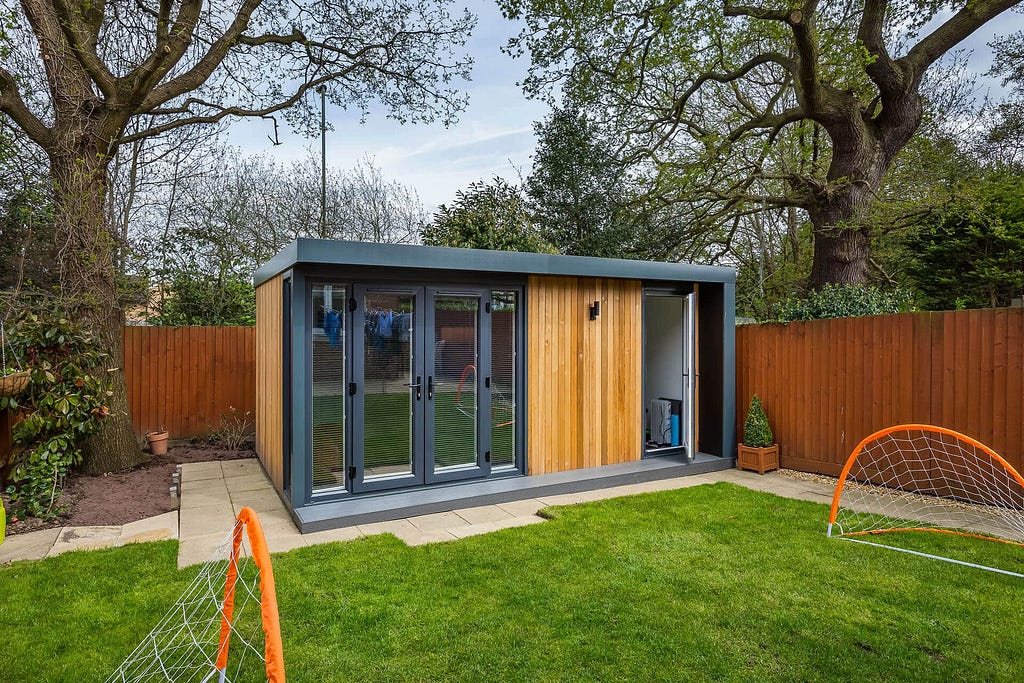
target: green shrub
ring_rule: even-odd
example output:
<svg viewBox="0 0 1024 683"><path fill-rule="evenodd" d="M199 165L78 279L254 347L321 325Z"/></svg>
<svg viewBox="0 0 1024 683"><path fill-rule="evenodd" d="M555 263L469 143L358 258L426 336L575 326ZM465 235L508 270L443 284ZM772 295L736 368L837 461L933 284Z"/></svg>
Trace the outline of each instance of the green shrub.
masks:
<svg viewBox="0 0 1024 683"><path fill-rule="evenodd" d="M912 310L910 293L900 289L886 290L872 286L856 285L834 285L830 284L803 297L791 297L779 304L776 318L778 322L875 315L892 314Z"/></svg>
<svg viewBox="0 0 1024 683"><path fill-rule="evenodd" d="M774 437L760 398L756 394L752 397L744 427L743 441L745 446L756 448L768 447L774 445Z"/></svg>
<svg viewBox="0 0 1024 683"><path fill-rule="evenodd" d="M29 387L19 396L0 398L0 410L13 410L20 416L12 430L15 452L10 471L8 493L14 506L12 513L41 517L53 517L61 511L54 507L68 471L81 460L81 442L98 429L100 422L108 413L100 383L94 373L101 367L104 358L94 337L80 325L57 314L26 312L16 319L10 333L10 343L25 368L32 372Z"/></svg>

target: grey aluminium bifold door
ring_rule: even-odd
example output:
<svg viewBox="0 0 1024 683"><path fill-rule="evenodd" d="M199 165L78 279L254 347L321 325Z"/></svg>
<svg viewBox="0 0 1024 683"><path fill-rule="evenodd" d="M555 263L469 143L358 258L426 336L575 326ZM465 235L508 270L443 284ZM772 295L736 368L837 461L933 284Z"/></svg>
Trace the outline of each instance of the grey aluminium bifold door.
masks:
<svg viewBox="0 0 1024 683"><path fill-rule="evenodd" d="M428 483L484 476L490 472L490 326L487 319L490 307L489 295L485 290L453 289L427 289L426 329L426 400L424 404L425 418L425 470Z"/></svg>
<svg viewBox="0 0 1024 683"><path fill-rule="evenodd" d="M354 289L355 302L352 331L353 349L353 382L349 385L353 422L352 467L349 476L353 492L379 490L424 483L422 431L424 390L423 354L419 349L422 335L423 288L410 287L369 287L357 285Z"/></svg>
<svg viewBox="0 0 1024 683"><path fill-rule="evenodd" d="M353 380L349 387L353 425L352 466L349 477L353 492L375 491L419 484L486 476L490 470L490 357L489 294L485 290L465 288L430 289L419 287L355 285L352 332Z"/></svg>

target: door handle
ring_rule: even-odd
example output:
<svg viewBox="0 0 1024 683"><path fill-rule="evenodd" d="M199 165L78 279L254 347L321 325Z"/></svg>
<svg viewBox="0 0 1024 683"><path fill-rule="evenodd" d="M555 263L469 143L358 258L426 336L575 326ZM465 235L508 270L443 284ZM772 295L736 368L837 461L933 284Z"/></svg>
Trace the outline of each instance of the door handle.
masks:
<svg viewBox="0 0 1024 683"><path fill-rule="evenodd" d="M421 376L417 376L415 383L405 383L404 386L416 389L416 399L420 401L421 395Z"/></svg>
<svg viewBox="0 0 1024 683"><path fill-rule="evenodd" d="M427 396L428 400L432 400L433 396L433 380L432 376L428 376L427 385Z"/></svg>

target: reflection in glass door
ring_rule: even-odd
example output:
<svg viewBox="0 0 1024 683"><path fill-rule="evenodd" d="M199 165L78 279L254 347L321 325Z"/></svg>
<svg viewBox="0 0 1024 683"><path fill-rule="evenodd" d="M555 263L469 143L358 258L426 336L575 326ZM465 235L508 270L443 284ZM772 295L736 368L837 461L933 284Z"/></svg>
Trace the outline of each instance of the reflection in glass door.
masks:
<svg viewBox="0 0 1024 683"><path fill-rule="evenodd" d="M426 442L426 451L431 460L431 479L436 481L437 475L470 469L479 470L480 456L479 448L480 440L479 431L482 379L486 369L480 366L480 336L481 295L477 293L450 293L434 292L430 298L432 325L433 358L427 376L427 409L431 414L429 421L431 429Z"/></svg>
<svg viewBox="0 0 1024 683"><path fill-rule="evenodd" d="M362 328L360 353L362 362L361 471L363 484L382 480L405 479L420 474L415 467L416 440L416 403L422 399L422 373L418 367L416 349L416 291L366 291L361 296Z"/></svg>
<svg viewBox="0 0 1024 683"><path fill-rule="evenodd" d="M355 285L353 300L349 302L351 382L346 386L351 415L348 482L351 492L375 491L413 485L487 476L493 467L514 472L517 461L518 368L517 361L519 292L460 286L447 288Z"/></svg>
<svg viewBox="0 0 1024 683"><path fill-rule="evenodd" d="M345 403L346 295L346 288L342 285L327 283L313 283L312 288L311 378L312 382L311 418L312 428L312 490L317 493L345 487Z"/></svg>
<svg viewBox="0 0 1024 683"><path fill-rule="evenodd" d="M492 468L513 468L516 463L517 443L516 439L517 391L516 352L518 336L518 292L496 290L491 292L490 340L491 384L490 399Z"/></svg>

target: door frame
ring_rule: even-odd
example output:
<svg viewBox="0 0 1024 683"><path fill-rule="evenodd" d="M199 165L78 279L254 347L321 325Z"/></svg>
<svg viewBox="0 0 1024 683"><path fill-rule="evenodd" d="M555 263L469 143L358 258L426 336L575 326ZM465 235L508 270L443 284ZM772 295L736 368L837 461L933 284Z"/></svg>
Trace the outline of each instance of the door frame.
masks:
<svg viewBox="0 0 1024 683"><path fill-rule="evenodd" d="M349 390L352 439L349 450L349 482L351 493L362 493L423 484L425 480L423 449L423 441L424 355L416 346L421 346L424 332L425 288L421 285L398 283L357 283L351 287L355 305L349 305L352 346L352 372ZM409 386L409 395L413 396L410 417L410 473L391 476L386 475L365 480L364 445L365 441L365 333L364 318L365 294L374 292L392 293L413 296L413 323L411 331L411 384L415 385L418 377L420 387Z"/></svg>
<svg viewBox="0 0 1024 683"><path fill-rule="evenodd" d="M696 338L697 326L696 293L693 288L649 287L644 286L642 293L642 345L643 349L642 366L642 397L647 398L647 321L648 311L647 296L680 297L682 306L682 375L680 379L683 400L680 418L681 447L665 447L649 450L644 436L645 428L641 430L641 442L640 446L642 458L678 454L684 446L687 460L691 462L696 458L696 386L699 375L696 359ZM644 426L646 423L646 413L648 406L644 405Z"/></svg>
<svg viewBox="0 0 1024 683"><path fill-rule="evenodd" d="M427 287L425 293L426 308L423 325L431 333L423 335L425 379L427 386L423 408L423 424L424 430L422 459L427 484L487 477L491 470L490 455L491 431L489 418L491 407L490 375L491 371L490 289L482 287L454 285ZM475 378L477 402L476 431L476 460L474 465L457 466L436 471L436 458L434 453L436 440L436 405L431 387L435 384L434 371L436 367L435 310L434 301L438 295L474 296L478 299L477 320L477 361L475 369ZM487 410L480 410L479 406L486 406Z"/></svg>

